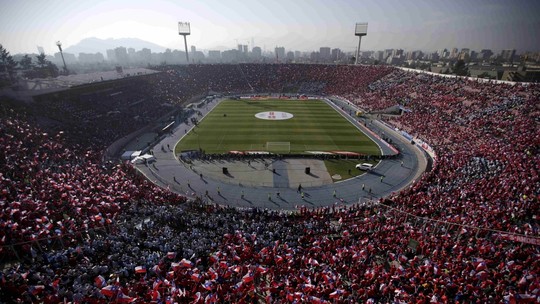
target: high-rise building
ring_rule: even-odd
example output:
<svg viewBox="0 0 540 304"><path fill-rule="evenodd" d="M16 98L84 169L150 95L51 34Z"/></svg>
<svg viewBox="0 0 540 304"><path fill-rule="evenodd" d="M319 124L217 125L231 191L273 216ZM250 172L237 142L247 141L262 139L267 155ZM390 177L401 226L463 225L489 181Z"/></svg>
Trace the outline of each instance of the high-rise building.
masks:
<svg viewBox="0 0 540 304"><path fill-rule="evenodd" d="M338 61L342 59L342 53L340 49L338 48L334 48L336 49L332 49L331 54L331 60L334 61Z"/></svg>
<svg viewBox="0 0 540 304"><path fill-rule="evenodd" d="M90 64L94 63L103 62L104 60L104 58L102 54L98 52L98 53L93 54L85 53L79 53L78 59L79 63L84 64Z"/></svg>
<svg viewBox="0 0 540 304"><path fill-rule="evenodd" d="M39 46L37 46L38 52L40 54L44 54L45 53L43 47Z"/></svg>
<svg viewBox="0 0 540 304"><path fill-rule="evenodd" d="M208 59L212 61L217 62L221 60L221 52L218 50L212 50L208 51Z"/></svg>
<svg viewBox="0 0 540 304"><path fill-rule="evenodd" d="M318 62L320 59L320 53L318 52L312 52L310 55L310 60L313 62Z"/></svg>
<svg viewBox="0 0 540 304"><path fill-rule="evenodd" d="M232 49L233 50L228 50L224 51L221 53L222 61L225 62L238 62L238 58L240 53L238 50Z"/></svg>
<svg viewBox="0 0 540 304"><path fill-rule="evenodd" d="M191 53L195 53L197 50L196 51L196 46L191 46Z"/></svg>
<svg viewBox="0 0 540 304"><path fill-rule="evenodd" d="M429 53L428 60L433 61L438 61L440 57L440 54L438 52L434 52L430 54Z"/></svg>
<svg viewBox="0 0 540 304"><path fill-rule="evenodd" d="M147 48L143 48L142 50L138 52L139 54L139 60L144 63L150 63L151 61L152 53L151 55L151 50Z"/></svg>
<svg viewBox="0 0 540 304"><path fill-rule="evenodd" d="M382 51L378 51L373 54L373 58L378 61L381 62L384 60L384 52Z"/></svg>
<svg viewBox="0 0 540 304"><path fill-rule="evenodd" d="M275 53L278 61L279 59L280 61L285 59L285 48L283 47L276 47L275 49Z"/></svg>
<svg viewBox="0 0 540 304"><path fill-rule="evenodd" d="M458 55L458 48L453 48L450 54L450 59L455 59Z"/></svg>
<svg viewBox="0 0 540 304"><path fill-rule="evenodd" d="M393 49L385 49L383 56L384 58L382 59L386 61L388 57L391 57L394 51Z"/></svg>
<svg viewBox="0 0 540 304"><path fill-rule="evenodd" d="M66 63L67 64L73 64L77 62L77 59L75 55L71 53L65 53L64 51L63 56ZM61 63L62 61L62 54L59 52L54 53L55 61Z"/></svg>
<svg viewBox="0 0 540 304"><path fill-rule="evenodd" d="M286 58L289 63L290 62L294 61L294 52L290 51L288 53L287 51Z"/></svg>
<svg viewBox="0 0 540 304"><path fill-rule="evenodd" d="M329 47L320 47L319 56L321 61L329 61L331 58L331 48Z"/></svg>
<svg viewBox="0 0 540 304"><path fill-rule="evenodd" d="M126 64L129 62L128 55L127 51L125 47L118 47L114 49L114 50L116 61L120 64Z"/></svg>
<svg viewBox="0 0 540 304"><path fill-rule="evenodd" d="M262 56L262 51L260 47L256 46L257 47L253 47L252 52L252 57L255 59L260 59Z"/></svg>
<svg viewBox="0 0 540 304"><path fill-rule="evenodd" d="M392 53L392 56L395 57L402 56L404 52L404 50L402 49L394 49Z"/></svg>
<svg viewBox="0 0 540 304"><path fill-rule="evenodd" d="M108 49L107 51L106 49L107 59L107 60L111 62L115 62L116 60L115 51L112 49Z"/></svg>
<svg viewBox="0 0 540 304"><path fill-rule="evenodd" d="M480 51L481 55L481 59L484 60L488 60L493 56L493 52L489 49L484 49Z"/></svg>
<svg viewBox="0 0 540 304"><path fill-rule="evenodd" d="M509 62L513 62L513 61L516 51L515 49L506 49L501 51L501 58L505 61Z"/></svg>

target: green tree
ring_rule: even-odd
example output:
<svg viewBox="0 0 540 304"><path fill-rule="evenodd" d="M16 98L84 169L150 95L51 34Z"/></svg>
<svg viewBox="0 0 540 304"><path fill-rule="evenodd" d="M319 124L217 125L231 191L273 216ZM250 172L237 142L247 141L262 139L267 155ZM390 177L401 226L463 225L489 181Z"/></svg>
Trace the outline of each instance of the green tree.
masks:
<svg viewBox="0 0 540 304"><path fill-rule="evenodd" d="M460 59L456 63L453 67L452 70L453 74L460 76L467 76L469 71L468 72L468 68L466 66L464 61Z"/></svg>
<svg viewBox="0 0 540 304"><path fill-rule="evenodd" d="M47 75L51 77L57 77L59 74L59 70L57 66L53 63L49 61L47 61L47 68L46 66L47 71Z"/></svg>
<svg viewBox="0 0 540 304"><path fill-rule="evenodd" d="M16 63L13 59L9 52L0 44L0 62L1 70L3 71L4 75L0 76L1 77L0 81L0 85L8 84L13 82Z"/></svg>
<svg viewBox="0 0 540 304"><path fill-rule="evenodd" d="M30 70L32 67L32 59L30 56L26 55L24 55L19 62L19 64L22 68L24 70Z"/></svg>
<svg viewBox="0 0 540 304"><path fill-rule="evenodd" d="M24 75L30 78L38 78L57 77L59 74L59 70L57 66L48 60L46 58L45 54L41 54L36 56L37 60L37 66L36 66L29 72Z"/></svg>
<svg viewBox="0 0 540 304"><path fill-rule="evenodd" d="M44 53L40 53L42 54L36 56L38 62L38 66L42 68L44 68L47 64L46 55Z"/></svg>

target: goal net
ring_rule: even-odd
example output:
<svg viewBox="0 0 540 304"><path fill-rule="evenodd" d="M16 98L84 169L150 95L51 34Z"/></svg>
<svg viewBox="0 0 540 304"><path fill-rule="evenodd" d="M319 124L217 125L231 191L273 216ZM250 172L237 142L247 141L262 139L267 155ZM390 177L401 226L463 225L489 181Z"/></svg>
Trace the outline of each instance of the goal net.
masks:
<svg viewBox="0 0 540 304"><path fill-rule="evenodd" d="M267 142L266 144L266 148L268 152L279 154L286 154L290 153L290 142Z"/></svg>

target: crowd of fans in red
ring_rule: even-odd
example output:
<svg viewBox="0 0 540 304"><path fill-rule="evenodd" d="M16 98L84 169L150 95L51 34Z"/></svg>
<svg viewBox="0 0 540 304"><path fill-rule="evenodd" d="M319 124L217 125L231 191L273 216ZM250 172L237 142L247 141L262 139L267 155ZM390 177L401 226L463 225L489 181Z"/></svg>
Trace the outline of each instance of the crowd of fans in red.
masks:
<svg viewBox="0 0 540 304"><path fill-rule="evenodd" d="M324 93L345 96L365 109L376 110L399 103L412 111L387 122L421 138L432 145L437 155L434 168L408 189L386 200L370 205L345 206L285 213L253 209L243 210L207 205L199 201L192 202L149 183L128 166L102 163L94 149L124 135L130 128L112 126L108 131L110 135L95 145L84 140L75 145L69 124L63 132L39 129L22 113L7 111L0 120L0 205L0 256L6 264L0 274L0 298L7 302L144 303L259 303L465 303L538 302L540 294L540 245L510 241L500 233L519 233L534 241L539 239L538 172L540 135L538 129L540 87L500 85L410 73L383 67L364 67L309 65L191 65L182 67L169 67L166 72L154 75L144 94L155 94L155 104L167 102L175 105L207 90L219 92L283 92L285 88L313 88ZM56 109L66 117L82 112L82 107L65 99ZM100 97L118 100L118 95L105 94ZM105 110L82 103L97 113ZM82 126L89 129L99 120L94 121ZM104 122L95 136L106 130ZM116 111L112 103L106 111ZM115 104L126 104L129 98Z"/></svg>

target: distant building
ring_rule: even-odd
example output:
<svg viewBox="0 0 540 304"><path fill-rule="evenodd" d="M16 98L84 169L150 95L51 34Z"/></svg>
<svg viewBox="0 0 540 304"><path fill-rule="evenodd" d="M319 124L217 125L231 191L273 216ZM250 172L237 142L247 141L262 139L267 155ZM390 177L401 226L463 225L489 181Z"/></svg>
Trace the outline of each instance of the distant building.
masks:
<svg viewBox="0 0 540 304"><path fill-rule="evenodd" d="M318 62L320 59L320 53L318 52L313 52L310 54L310 58L311 62Z"/></svg>
<svg viewBox="0 0 540 304"><path fill-rule="evenodd" d="M342 59L343 55L343 54L339 48L334 48L336 49L332 49L331 54L331 60L334 61L338 61Z"/></svg>
<svg viewBox="0 0 540 304"><path fill-rule="evenodd" d="M79 63L84 64L90 64L94 63L103 62L104 61L104 57L103 54L99 53L92 54L90 53L79 53L78 58Z"/></svg>
<svg viewBox="0 0 540 304"><path fill-rule="evenodd" d="M457 48L453 48L451 52L449 57L451 58L449 59L456 59L458 55L458 50Z"/></svg>
<svg viewBox="0 0 540 304"><path fill-rule="evenodd" d="M437 61L441 58L440 57L439 53L435 52L434 52L430 54L429 54L427 59L431 61Z"/></svg>
<svg viewBox="0 0 540 304"><path fill-rule="evenodd" d="M208 51L208 59L214 62L219 62L221 59L221 52L218 50L212 50Z"/></svg>
<svg viewBox="0 0 540 304"><path fill-rule="evenodd" d="M512 63L515 55L516 51L515 49L506 49L501 51L501 58L505 61Z"/></svg>
<svg viewBox="0 0 540 304"><path fill-rule="evenodd" d="M63 52L64 59L67 65L68 64L72 64L77 63L77 59L75 55L70 53L67 53ZM59 63L62 63L62 55L60 52L56 52L54 55L55 61Z"/></svg>
<svg viewBox="0 0 540 304"><path fill-rule="evenodd" d="M456 59L458 60L469 61L470 55L469 57L470 49L466 48L462 48L460 52L457 54Z"/></svg>
<svg viewBox="0 0 540 304"><path fill-rule="evenodd" d="M294 52L290 51L288 52L287 52L286 56L287 62L290 62L294 61Z"/></svg>
<svg viewBox="0 0 540 304"><path fill-rule="evenodd" d="M484 60L488 60L492 57L494 53L489 49L484 49L480 51L481 57L480 59Z"/></svg>
<svg viewBox="0 0 540 304"><path fill-rule="evenodd" d="M45 53L43 47L39 46L37 46L38 53L40 54L44 54Z"/></svg>
<svg viewBox="0 0 540 304"><path fill-rule="evenodd" d="M143 48L142 50L138 51L138 57L140 61L140 62L145 63L150 63L151 61L151 50L147 48Z"/></svg>
<svg viewBox="0 0 540 304"><path fill-rule="evenodd" d="M394 49L392 53L392 56L395 57L402 56L404 54L404 50L402 49Z"/></svg>
<svg viewBox="0 0 540 304"><path fill-rule="evenodd" d="M329 61L331 58L331 48L329 47L320 47L319 56L320 60L323 61Z"/></svg>
<svg viewBox="0 0 540 304"><path fill-rule="evenodd" d="M382 51L378 51L374 53L374 59L380 61L378 62L383 62L384 60L384 52Z"/></svg>
<svg viewBox="0 0 540 304"><path fill-rule="evenodd" d="M253 47L252 52L252 57L255 59L260 59L262 56L262 51L260 47L256 46L257 47Z"/></svg>
<svg viewBox="0 0 540 304"><path fill-rule="evenodd" d="M116 62L122 65L127 65L129 61L129 59L127 51L125 47L118 47L114 49L115 59L116 57Z"/></svg>
<svg viewBox="0 0 540 304"><path fill-rule="evenodd" d="M278 61L281 61L285 59L285 48L283 47L276 47L275 50L275 54L277 58Z"/></svg>
<svg viewBox="0 0 540 304"><path fill-rule="evenodd" d="M390 57L391 57L394 51L393 49L385 49L383 56L383 60L385 61Z"/></svg>
<svg viewBox="0 0 540 304"><path fill-rule="evenodd" d="M232 50L223 51L221 54L222 60L224 62L239 62L239 60L241 52L237 50L234 49Z"/></svg>
<svg viewBox="0 0 540 304"><path fill-rule="evenodd" d="M112 49L108 49L107 51L106 49L107 59L107 60L111 62L115 62L116 60L115 51Z"/></svg>
<svg viewBox="0 0 540 304"><path fill-rule="evenodd" d="M201 51L195 51L192 55L192 60L195 62L200 62L204 61L205 57L204 53Z"/></svg>

